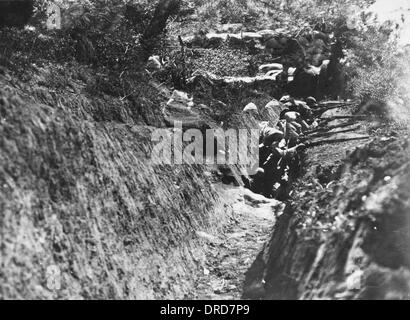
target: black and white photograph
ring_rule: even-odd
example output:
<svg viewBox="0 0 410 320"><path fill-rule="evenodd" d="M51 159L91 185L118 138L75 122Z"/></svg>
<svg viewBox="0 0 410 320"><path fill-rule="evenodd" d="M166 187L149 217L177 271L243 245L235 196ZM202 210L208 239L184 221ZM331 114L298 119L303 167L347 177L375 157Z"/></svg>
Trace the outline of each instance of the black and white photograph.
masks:
<svg viewBox="0 0 410 320"><path fill-rule="evenodd" d="M256 313L258 301L297 300L410 300L410 0L0 0L0 300L124 300L156 302L148 313L164 319L246 317Z"/></svg>

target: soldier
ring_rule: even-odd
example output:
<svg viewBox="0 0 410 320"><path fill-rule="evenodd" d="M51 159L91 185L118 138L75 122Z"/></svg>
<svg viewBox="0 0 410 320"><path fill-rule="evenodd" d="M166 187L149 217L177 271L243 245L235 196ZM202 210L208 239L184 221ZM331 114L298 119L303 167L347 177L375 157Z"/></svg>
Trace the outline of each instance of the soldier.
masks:
<svg viewBox="0 0 410 320"><path fill-rule="evenodd" d="M312 109L317 109L319 106L316 99L314 97L310 96L306 98L306 101L305 99L307 105Z"/></svg>
<svg viewBox="0 0 410 320"><path fill-rule="evenodd" d="M313 113L311 109L306 102L298 100L295 100L295 106L293 110L292 111L299 113L302 119L308 122L313 121Z"/></svg>
<svg viewBox="0 0 410 320"><path fill-rule="evenodd" d="M279 101L279 102L283 104L290 103L294 104L294 100L291 96L286 94L287 95L282 96Z"/></svg>
<svg viewBox="0 0 410 320"><path fill-rule="evenodd" d="M266 126L261 130L260 139L261 144L259 148L259 154L260 166L263 166L263 163L265 163L271 152L271 148L273 144L277 143L278 145L284 138L284 133L278 129Z"/></svg>
<svg viewBox="0 0 410 320"><path fill-rule="evenodd" d="M311 109L306 102L298 100L296 100L289 96L285 96L281 98L281 102L283 103L286 108L286 109L281 112L280 117L282 119L283 119L285 114L289 111L291 111L299 113L303 120L310 122L313 118L313 113Z"/></svg>
<svg viewBox="0 0 410 320"><path fill-rule="evenodd" d="M309 126L306 121L304 117L302 117L301 113L294 111L285 111L283 115L282 119L291 124L298 129L300 129L297 133L302 133L307 130L309 130Z"/></svg>
<svg viewBox="0 0 410 320"><path fill-rule="evenodd" d="M263 170L264 168L263 191L263 195L267 197L273 197L274 189L274 185L279 182L282 185L284 181L282 181L286 170L288 166L294 159L300 149L305 146L302 144L296 145L292 148L281 148L278 142L274 142L270 147L270 154L266 160L262 165Z"/></svg>

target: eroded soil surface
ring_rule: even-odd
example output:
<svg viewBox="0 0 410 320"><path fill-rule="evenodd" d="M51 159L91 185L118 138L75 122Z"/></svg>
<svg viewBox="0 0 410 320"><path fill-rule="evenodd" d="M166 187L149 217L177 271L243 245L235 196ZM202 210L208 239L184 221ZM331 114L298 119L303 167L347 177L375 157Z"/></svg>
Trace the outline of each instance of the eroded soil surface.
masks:
<svg viewBox="0 0 410 320"><path fill-rule="evenodd" d="M197 280L195 291L197 299L211 299L224 300L241 299L245 274L247 270L252 264L254 259L268 240L277 216L281 214L284 207L282 203L255 194L244 188L224 185L218 185L217 189L232 207L233 213L231 223L226 225L219 234L211 235L203 233L198 234L205 244L205 259L203 263L203 273Z"/></svg>

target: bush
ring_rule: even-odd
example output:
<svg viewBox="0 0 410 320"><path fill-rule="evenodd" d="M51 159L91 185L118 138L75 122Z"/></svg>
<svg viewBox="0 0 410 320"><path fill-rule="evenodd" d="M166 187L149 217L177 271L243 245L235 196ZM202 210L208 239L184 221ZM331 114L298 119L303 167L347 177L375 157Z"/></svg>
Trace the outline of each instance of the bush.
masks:
<svg viewBox="0 0 410 320"><path fill-rule="evenodd" d="M368 25L365 20L362 30L349 39L349 50L348 59L349 63L347 66L346 71L350 80L349 85L350 93L364 102L370 100L374 100L384 102L392 96L398 94L397 89L397 81L401 76L402 71L400 65L400 59L397 55L397 45L396 40L393 35L393 30L392 25L388 24L380 26Z"/></svg>

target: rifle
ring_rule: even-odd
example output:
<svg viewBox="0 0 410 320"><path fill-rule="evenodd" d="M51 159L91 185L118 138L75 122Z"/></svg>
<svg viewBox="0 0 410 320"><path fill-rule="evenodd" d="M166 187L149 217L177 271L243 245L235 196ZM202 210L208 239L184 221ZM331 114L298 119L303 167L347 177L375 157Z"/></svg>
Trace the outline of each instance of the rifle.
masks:
<svg viewBox="0 0 410 320"><path fill-rule="evenodd" d="M335 101L325 101L318 103L318 106L321 107L333 107L341 105L353 105L361 103L358 101L343 101L337 100Z"/></svg>
<svg viewBox="0 0 410 320"><path fill-rule="evenodd" d="M324 113L330 110L334 110L334 109L351 107L352 106L356 104L354 103L342 103L340 104L328 106L320 106L319 104L319 108L315 109L312 110L315 117L316 116L320 116Z"/></svg>
<svg viewBox="0 0 410 320"><path fill-rule="evenodd" d="M348 122L336 125L324 127L320 127L310 130L305 131L305 134L309 134L319 132L326 132L331 130L334 129L347 127L352 125L355 123L352 121L348 121Z"/></svg>
<svg viewBox="0 0 410 320"><path fill-rule="evenodd" d="M305 139L309 139L321 137L331 136L337 134L352 132L353 132L359 129L359 127L357 127L353 128L344 130L341 130L333 132L323 132L315 133L314 135L310 135L305 137L303 137L299 140Z"/></svg>
<svg viewBox="0 0 410 320"><path fill-rule="evenodd" d="M346 142L351 141L366 140L370 139L370 136L365 136L361 137L351 138L333 139L328 139L305 143L305 147L308 148L310 148L318 146L325 144L330 144Z"/></svg>
<svg viewBox="0 0 410 320"><path fill-rule="evenodd" d="M368 117L369 116L361 115L352 115L348 116L334 116L323 118L319 118L319 120L325 120L330 121L340 119L367 119Z"/></svg>

